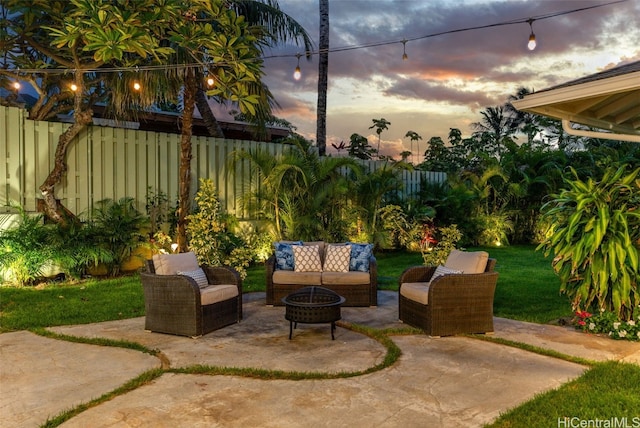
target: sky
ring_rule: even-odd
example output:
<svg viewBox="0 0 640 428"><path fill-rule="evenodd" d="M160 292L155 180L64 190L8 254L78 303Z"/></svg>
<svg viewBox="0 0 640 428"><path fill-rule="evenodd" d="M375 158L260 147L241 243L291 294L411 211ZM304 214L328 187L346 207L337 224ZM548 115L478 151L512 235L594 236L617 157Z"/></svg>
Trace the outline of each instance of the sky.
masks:
<svg viewBox="0 0 640 428"><path fill-rule="evenodd" d="M330 49L379 43L384 45L329 53L327 114L327 154L337 153L331 144L348 143L351 134L357 133L366 137L377 148L378 136L371 127L374 119L385 119L391 124L381 134L380 153L397 157L405 149L415 154L410 160L420 160L429 139L438 136L446 141L450 128L459 128L465 138L473 133L473 122L480 122L485 107L502 105L521 87L540 90L625 63L640 60L640 0L630 0L597 8L534 21L532 25L538 46L532 52L526 47L531 30L526 22L410 40L442 32L527 19L608 3L612 0L348 0L329 0ZM293 45L282 45L265 51L264 79L280 106L273 114L291 122L304 137L315 141L318 67L316 54L310 60L300 59L302 78L296 81L293 77L297 53L304 54L304 48ZM311 36L317 49L319 29L318 0L279 0L280 8L300 23ZM417 144L405 136L408 131L417 132L422 138ZM403 61L403 40L409 40L406 44L407 59Z"/></svg>

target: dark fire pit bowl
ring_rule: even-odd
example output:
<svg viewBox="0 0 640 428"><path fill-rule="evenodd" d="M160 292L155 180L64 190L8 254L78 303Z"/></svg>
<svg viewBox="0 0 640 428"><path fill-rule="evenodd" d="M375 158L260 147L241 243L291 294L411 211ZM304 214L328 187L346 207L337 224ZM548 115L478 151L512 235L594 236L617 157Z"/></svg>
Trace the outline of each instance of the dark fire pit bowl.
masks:
<svg viewBox="0 0 640 428"><path fill-rule="evenodd" d="M340 308L346 299L329 289L317 286L311 286L305 287L283 298L282 301L286 306L285 319L290 320L290 330L289 339L291 339L293 328L296 328L298 322L311 324L318 323L331 323L331 332L332 340L334 340L335 322L341 319L341 312Z"/></svg>

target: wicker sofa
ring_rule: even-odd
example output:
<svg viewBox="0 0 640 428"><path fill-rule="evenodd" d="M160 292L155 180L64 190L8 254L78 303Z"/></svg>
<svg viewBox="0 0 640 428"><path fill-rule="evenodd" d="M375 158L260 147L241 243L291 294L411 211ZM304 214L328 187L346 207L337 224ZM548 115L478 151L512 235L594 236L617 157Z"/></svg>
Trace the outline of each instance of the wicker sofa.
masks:
<svg viewBox="0 0 640 428"><path fill-rule="evenodd" d="M368 258L368 268L367 272L350 270L341 272L327 271L327 263L325 258L330 246L343 246L347 244L329 244L322 241L298 243L303 246L318 246L322 266L312 271L300 271L279 269L275 250L266 262L266 305L283 305L282 299L295 291L307 286L320 286L330 289L346 299L343 306L377 306L377 264L372 252Z"/></svg>
<svg viewBox="0 0 640 428"><path fill-rule="evenodd" d="M146 260L146 270L140 274L143 287L145 303L145 329L151 331L193 337L198 337L228 325L239 322L242 318L242 283L238 274L234 269L227 267L198 266L194 252L168 255L154 255L152 260Z"/></svg>
<svg viewBox="0 0 640 428"><path fill-rule="evenodd" d="M467 333L493 333L493 307L494 295L498 277L498 273L494 271L496 260L488 257L487 252L465 252L453 250L443 267L429 266L416 266L406 269L401 275L399 281L399 319L410 325L424 330L428 335L436 337ZM444 273L435 277L436 271Z"/></svg>

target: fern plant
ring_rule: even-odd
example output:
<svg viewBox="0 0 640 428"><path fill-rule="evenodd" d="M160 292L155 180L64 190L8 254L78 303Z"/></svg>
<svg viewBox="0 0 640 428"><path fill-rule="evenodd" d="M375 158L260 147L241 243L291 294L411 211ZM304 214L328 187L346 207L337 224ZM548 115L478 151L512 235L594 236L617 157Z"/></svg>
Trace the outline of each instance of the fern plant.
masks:
<svg viewBox="0 0 640 428"><path fill-rule="evenodd" d="M546 255L554 252L553 267L561 281L561 291L569 296L575 309L594 307L601 311L611 311L623 320L634 320L634 312L639 312L640 294L638 289L640 229L640 168L631 171L625 166L617 168L609 167L604 172L600 182L590 178L585 181L579 179L575 170L571 169L574 179L565 178L566 188L556 195L542 207L543 218L549 223L543 242L537 247L544 250Z"/></svg>

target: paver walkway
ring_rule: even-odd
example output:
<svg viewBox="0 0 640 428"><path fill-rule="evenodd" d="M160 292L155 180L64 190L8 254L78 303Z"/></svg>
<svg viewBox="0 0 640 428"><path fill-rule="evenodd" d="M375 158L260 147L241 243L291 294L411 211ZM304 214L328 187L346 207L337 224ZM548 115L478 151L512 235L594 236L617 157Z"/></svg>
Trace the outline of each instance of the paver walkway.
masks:
<svg viewBox="0 0 640 428"><path fill-rule="evenodd" d="M392 336L403 355L392 367L365 375L327 380L263 380L232 376L193 375L166 373L150 383L83 412L62 425L66 427L209 427L213 426L236 427L397 427L428 426L459 427L480 426L493 420L501 413L578 376L585 370L583 366L505 346L466 337L432 339L424 335ZM41 337L28 332L0 334L0 417L2 427L37 427L53 416L111 391L149 369L161 367L181 368L199 364L217 366L329 373L360 372L383 362L386 350L377 341L339 326L334 341L330 340L329 325L299 325L292 340L288 340L288 323L284 318L284 308L264 306L264 293L245 294L244 321L196 339L145 332L143 318L84 325L50 328L57 333L85 337L101 337L136 342L161 351L162 359L131 350L74 343ZM496 319L496 336L595 360L621 360L640 363L640 344L585 335L570 328ZM379 328L404 326L397 319L397 293L382 291L377 308L342 308L343 321Z"/></svg>

